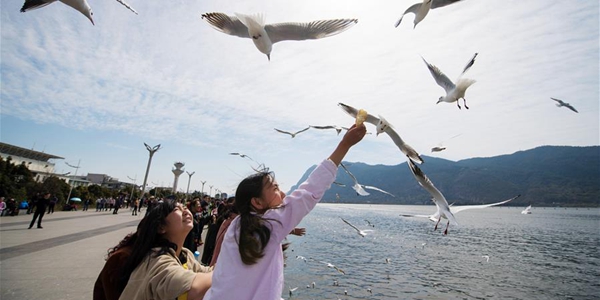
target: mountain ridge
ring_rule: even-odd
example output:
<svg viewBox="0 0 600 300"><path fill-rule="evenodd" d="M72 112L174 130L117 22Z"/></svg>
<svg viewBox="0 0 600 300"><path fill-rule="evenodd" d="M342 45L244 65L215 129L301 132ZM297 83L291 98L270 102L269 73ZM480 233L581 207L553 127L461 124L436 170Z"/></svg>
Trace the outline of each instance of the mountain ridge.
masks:
<svg viewBox="0 0 600 300"><path fill-rule="evenodd" d="M455 161L434 157L424 156L425 163L420 166L423 171L444 195L448 201L460 205L492 203L508 199L520 194L523 196L506 205L521 206L531 204L535 206L600 206L600 146L542 146L500 156L471 158ZM321 202L326 203L412 204L431 204L431 196L416 181L405 162L397 165L371 165L361 162L345 162L345 166L355 175L360 184L378 187L395 195L394 197L372 190L367 190L371 195L364 197L358 196L352 188L353 183L350 177L340 167L335 181L347 185L343 187L334 184L325 194ZM292 190L305 180L317 165L313 165L304 174Z"/></svg>

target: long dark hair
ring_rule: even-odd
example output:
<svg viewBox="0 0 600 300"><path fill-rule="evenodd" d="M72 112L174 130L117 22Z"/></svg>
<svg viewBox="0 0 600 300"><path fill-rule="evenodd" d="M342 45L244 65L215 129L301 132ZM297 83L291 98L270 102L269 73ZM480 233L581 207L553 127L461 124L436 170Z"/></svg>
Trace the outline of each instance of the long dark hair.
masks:
<svg viewBox="0 0 600 300"><path fill-rule="evenodd" d="M251 202L252 198L258 198L262 196L262 192L264 185L272 182L274 177L272 172L262 171L248 177L241 181L237 188L235 196L235 207L239 214L240 220L240 228L238 240L239 252L243 263L247 265L255 264L258 260L264 256L263 252L270 238L271 233L271 229L264 224L270 224L260 215L265 211L257 212L253 207Z"/></svg>
<svg viewBox="0 0 600 300"><path fill-rule="evenodd" d="M169 249L177 250L177 245L164 238L159 232L161 228L165 226L167 216L176 208L177 204L174 200L166 199L156 204L145 216L138 225L136 233L133 233L137 236L133 244L131 253L123 266L123 271L118 281L119 286L124 289L132 272L136 269L146 256L151 254L153 248L161 248L153 255L158 256L169 253Z"/></svg>
<svg viewBox="0 0 600 300"><path fill-rule="evenodd" d="M137 232L133 233L131 233L126 236L115 246L109 249L108 248L106 259L107 260L117 251L122 248L127 247L131 247L135 242L137 238Z"/></svg>

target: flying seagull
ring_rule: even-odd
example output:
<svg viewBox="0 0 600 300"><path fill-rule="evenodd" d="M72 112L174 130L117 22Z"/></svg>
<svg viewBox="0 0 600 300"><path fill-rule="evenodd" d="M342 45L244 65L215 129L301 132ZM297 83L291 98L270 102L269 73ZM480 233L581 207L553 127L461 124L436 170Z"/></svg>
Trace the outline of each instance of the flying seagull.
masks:
<svg viewBox="0 0 600 300"><path fill-rule="evenodd" d="M258 50L266 55L270 59L273 44L281 41L290 40L300 41L301 40L317 39L335 35L344 31L351 27L359 21L356 19L346 19L320 20L307 23L299 23L291 22L271 24L265 24L265 20L264 16L260 14L254 15L247 15L235 13L235 16L229 16L223 13L214 12L210 13L202 14L202 18L206 20L213 28L224 33L244 38L251 38Z"/></svg>
<svg viewBox="0 0 600 300"><path fill-rule="evenodd" d="M311 128L309 127L306 128L301 130L294 133L289 132L285 131L275 128L273 129L276 130L278 132L289 135L293 138L295 138L296 135L303 132L304 132Z"/></svg>
<svg viewBox="0 0 600 300"><path fill-rule="evenodd" d="M357 179L356 178L346 167L346 166L341 163L340 164L345 171L351 178L354 182L354 184L352 188L356 191L358 195L363 196L367 196L370 194L364 190L366 189L375 190L389 195L393 197L395 197L396 196L392 194L379 188L372 186L365 185L358 183Z"/></svg>
<svg viewBox="0 0 600 300"><path fill-rule="evenodd" d="M436 146L431 148L431 152L440 152L447 149L446 148L446 147L442 145L447 141L457 137L461 135L462 134L458 134L448 139L441 142Z"/></svg>
<svg viewBox="0 0 600 300"><path fill-rule="evenodd" d="M309 127L316 129L335 129L338 135L339 135L344 128L337 126L333 125L323 126L316 126L310 125Z"/></svg>
<svg viewBox="0 0 600 300"><path fill-rule="evenodd" d="M59 1L73 8L81 13L85 16L95 25L92 17L93 13L91 8L87 0L61 0ZM25 0L25 1L20 11L21 13L43 7L57 1L58 0ZM138 14L130 5L125 2L121 0L115 0L136 14Z"/></svg>
<svg viewBox="0 0 600 300"><path fill-rule="evenodd" d="M433 199L432 199L438 209L433 215L418 215L402 214L403 217L424 217L436 223L434 230L437 230L438 225L442 219L447 219L448 221L444 234L447 234L448 230L449 224L458 225L454 216L454 214L464 210L485 208L503 204L511 201L519 197L519 195L510 199L495 203L479 205L449 206L444 196L433 184L427 176L423 173L419 167L410 161L408 161L409 167L417 181L422 187L432 195Z"/></svg>
<svg viewBox="0 0 600 300"><path fill-rule="evenodd" d="M294 294L292 293L298 289L298 287L297 287L293 288L289 288L289 295L290 297Z"/></svg>
<svg viewBox="0 0 600 300"><path fill-rule="evenodd" d="M441 87L446 91L446 96L440 97L436 104L438 104L441 102L449 102L447 103L457 102L458 109L461 109L461 107L458 100L462 98L466 109L470 109L466 104L465 93L468 87L469 87L477 81L460 77L464 74L464 70L457 80L456 84L451 81L441 70L435 66L429 63L423 58L422 58L424 62L427 66L431 74L434 78L437 84ZM477 54L477 52L475 55L464 69L465 71L469 69L472 65Z"/></svg>
<svg viewBox="0 0 600 300"><path fill-rule="evenodd" d="M359 235L363 237L367 235L367 232L370 232L374 230L361 230L346 220L342 218L341 219L341 220L351 227L356 230Z"/></svg>
<svg viewBox="0 0 600 300"><path fill-rule="evenodd" d="M328 266L326 267L332 268L341 273L345 275L345 271L344 271L336 266L330 263L323 261L318 261L326 265Z"/></svg>
<svg viewBox="0 0 600 300"><path fill-rule="evenodd" d="M425 18L428 13L430 9L434 9L443 7L457 2L461 0L423 0L423 2L414 4L407 9L403 14L401 18L396 22L395 27L399 26L403 18L406 14L411 13L415 14L414 24L413 29L416 28L417 24L421 22Z"/></svg>
<svg viewBox="0 0 600 300"><path fill-rule="evenodd" d="M247 158L256 163L257 163L257 162L247 155L241 153L235 152L233 152L228 154L233 155L239 156L243 158Z"/></svg>
<svg viewBox="0 0 600 300"><path fill-rule="evenodd" d="M416 150L402 140L402 139L394 129L390 123L381 116L375 117L368 113L365 122L372 124L376 126L376 136L384 132L388 134L388 135L400 150L409 158L420 164L424 162ZM351 106L347 105L343 103L337 103L341 108L352 117L356 118L358 111L357 109Z"/></svg>
<svg viewBox="0 0 600 300"><path fill-rule="evenodd" d="M559 107L566 107L573 111L574 112L578 113L578 111L572 106L568 103L562 101L562 100L550 97L553 100L557 102L556 106Z"/></svg>

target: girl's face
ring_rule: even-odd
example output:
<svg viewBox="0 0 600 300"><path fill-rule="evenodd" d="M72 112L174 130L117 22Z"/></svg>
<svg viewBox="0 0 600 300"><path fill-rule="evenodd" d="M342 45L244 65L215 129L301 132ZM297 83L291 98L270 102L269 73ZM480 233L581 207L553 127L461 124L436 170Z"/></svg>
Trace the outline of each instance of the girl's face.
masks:
<svg viewBox="0 0 600 300"><path fill-rule="evenodd" d="M261 197L257 201L253 201L254 206L258 210L265 210L281 206L285 197L285 193L280 190L276 180L269 176L264 179L265 182L262 191Z"/></svg>
<svg viewBox="0 0 600 300"><path fill-rule="evenodd" d="M166 225L162 228L163 233L168 240L173 241L178 237L185 236L190 232L193 227L193 216L191 212L183 205L178 203L175 208L166 218Z"/></svg>

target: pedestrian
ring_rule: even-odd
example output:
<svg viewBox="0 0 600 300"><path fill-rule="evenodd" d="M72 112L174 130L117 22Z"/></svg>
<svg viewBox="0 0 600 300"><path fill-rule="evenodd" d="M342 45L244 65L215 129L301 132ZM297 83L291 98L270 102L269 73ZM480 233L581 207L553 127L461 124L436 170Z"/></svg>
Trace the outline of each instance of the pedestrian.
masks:
<svg viewBox="0 0 600 300"><path fill-rule="evenodd" d="M40 225L42 224L42 219L46 211L46 207L48 204L50 200L51 193L49 192L44 192L42 197L41 198L37 200L34 215L28 229L31 229L37 219L38 219L37 228L44 228Z"/></svg>
<svg viewBox="0 0 600 300"><path fill-rule="evenodd" d="M82 211L87 211L89 207L90 201L89 199L85 199L83 202L83 207Z"/></svg>
<svg viewBox="0 0 600 300"><path fill-rule="evenodd" d="M280 300L284 282L284 257L281 243L286 237L316 205L335 180L338 166L351 147L360 141L366 133L366 127L362 124L350 128L330 156L316 167L305 181L288 197L281 191L271 172L265 171L259 172L246 178L238 185L235 196L235 206L239 214L233 221L225 235L215 267L211 288L207 292L203 300L226 299Z"/></svg>
<svg viewBox="0 0 600 300"><path fill-rule="evenodd" d="M132 216L137 216L138 209L139 203L140 202L138 198L137 198L133 201L132 206Z"/></svg>
<svg viewBox="0 0 600 300"><path fill-rule="evenodd" d="M157 203L140 222L137 229L137 238L131 249L131 253L123 265L117 283L117 287L125 286L119 299L123 300L176 299L202 299L212 280L212 268L202 266L194 257L193 253L183 247L185 238L193 226L192 216L185 206L170 199L166 199Z"/></svg>
<svg viewBox="0 0 600 300"><path fill-rule="evenodd" d="M53 196L49 202L48 207L48 214L50 214L54 212L54 208L57 202L58 202L58 198L55 196Z"/></svg>
<svg viewBox="0 0 600 300"><path fill-rule="evenodd" d="M5 197L0 197L0 216L3 216L6 209L6 205L5 200L4 202Z"/></svg>

